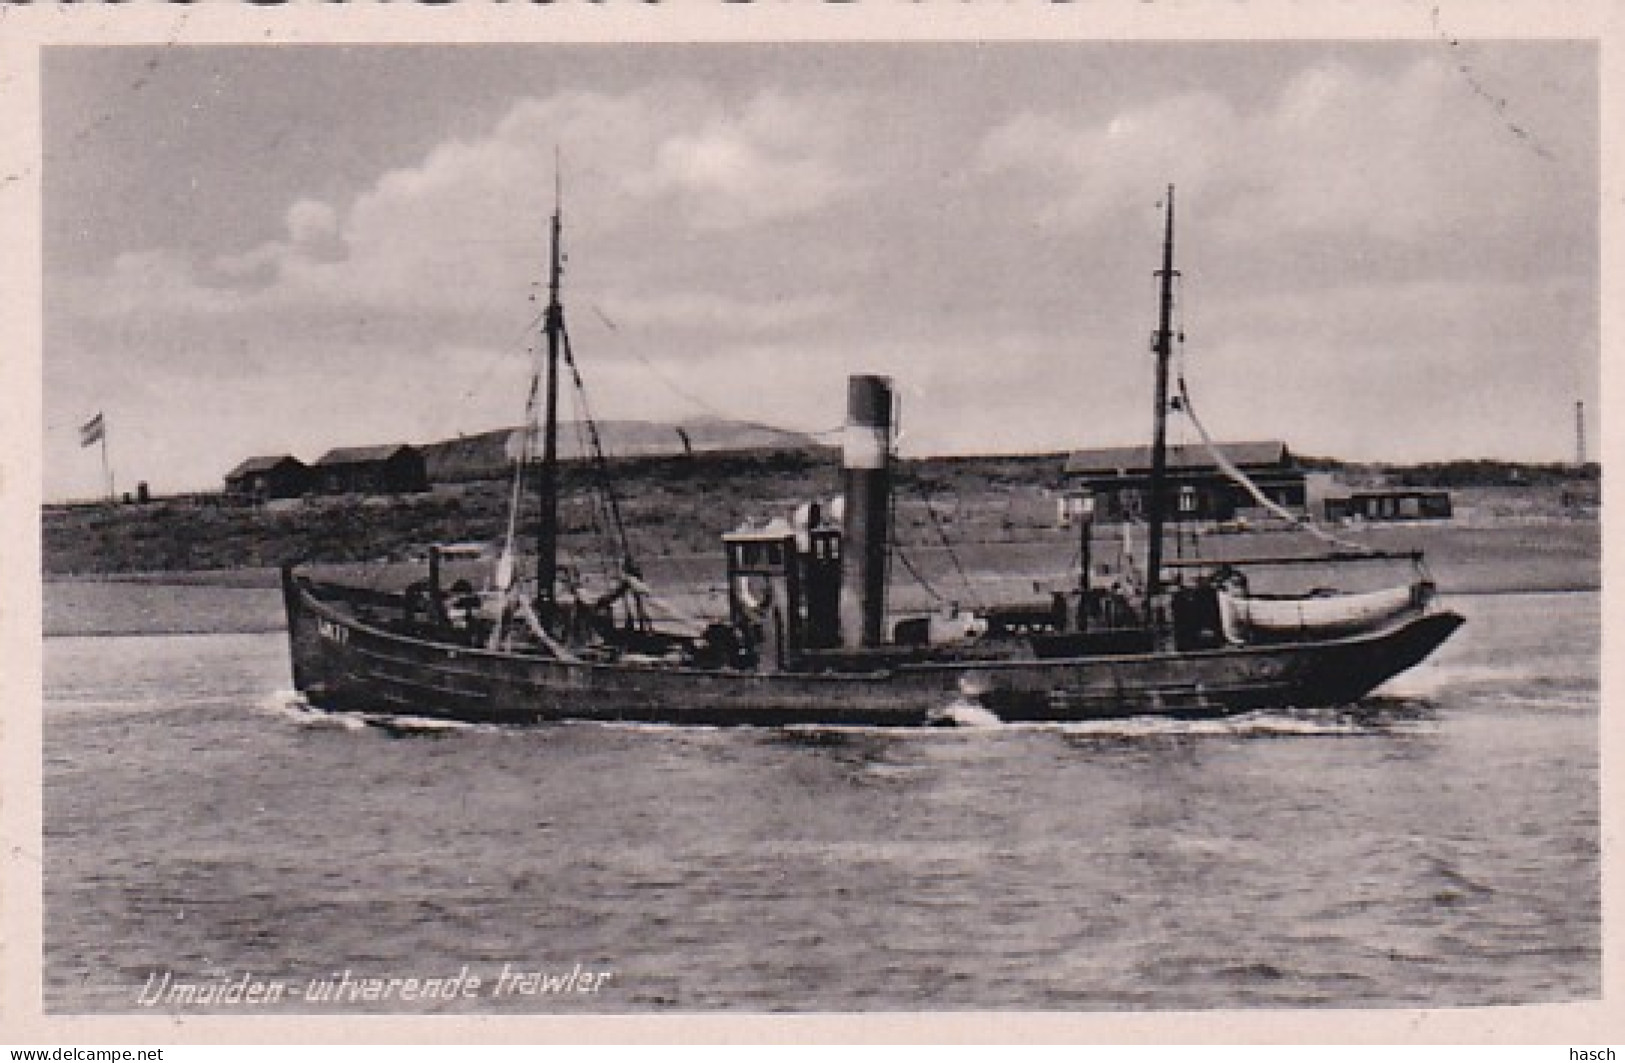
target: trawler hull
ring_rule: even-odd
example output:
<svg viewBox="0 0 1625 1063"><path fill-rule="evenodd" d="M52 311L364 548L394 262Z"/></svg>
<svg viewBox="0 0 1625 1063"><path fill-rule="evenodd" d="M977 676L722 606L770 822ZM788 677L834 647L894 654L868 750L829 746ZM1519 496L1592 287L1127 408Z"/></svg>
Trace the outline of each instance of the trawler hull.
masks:
<svg viewBox="0 0 1625 1063"><path fill-rule="evenodd" d="M286 569L284 591L295 685L311 705L323 709L518 724L565 720L627 721L706 725L818 725L925 726L957 705L974 704L1007 721L1074 721L1138 715L1215 716L1275 708L1349 705L1426 657L1463 622L1453 613L1437 611L1356 636L1321 641L1190 651L1118 654L1047 659L912 663L863 672L762 672L677 667L666 663L594 663L491 650L396 633L360 620L319 595L313 582Z"/></svg>

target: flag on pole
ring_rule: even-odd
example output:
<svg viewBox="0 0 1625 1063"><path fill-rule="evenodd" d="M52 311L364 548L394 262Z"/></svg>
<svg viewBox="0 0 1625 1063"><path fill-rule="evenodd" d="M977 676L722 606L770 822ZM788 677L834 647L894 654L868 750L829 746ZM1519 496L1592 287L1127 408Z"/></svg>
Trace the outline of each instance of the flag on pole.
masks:
<svg viewBox="0 0 1625 1063"><path fill-rule="evenodd" d="M88 447L102 440L105 435L105 426L103 414L99 411L92 419L80 426L79 431L80 442L82 447Z"/></svg>

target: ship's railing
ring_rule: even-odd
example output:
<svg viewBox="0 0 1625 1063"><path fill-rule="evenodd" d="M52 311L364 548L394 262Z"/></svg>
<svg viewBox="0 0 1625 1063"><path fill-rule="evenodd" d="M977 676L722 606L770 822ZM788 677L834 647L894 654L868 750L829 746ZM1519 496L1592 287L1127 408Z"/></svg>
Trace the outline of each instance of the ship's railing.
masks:
<svg viewBox="0 0 1625 1063"><path fill-rule="evenodd" d="M378 590L370 588L322 581L306 577L300 577L313 596L324 601L398 609L404 606L406 598L402 593Z"/></svg>
<svg viewBox="0 0 1625 1063"><path fill-rule="evenodd" d="M1164 561L1162 567L1173 569L1231 568L1310 564L1337 564L1358 562L1397 561L1421 562L1424 558L1423 550L1407 551L1374 551L1370 552L1266 556L1235 558L1177 559Z"/></svg>

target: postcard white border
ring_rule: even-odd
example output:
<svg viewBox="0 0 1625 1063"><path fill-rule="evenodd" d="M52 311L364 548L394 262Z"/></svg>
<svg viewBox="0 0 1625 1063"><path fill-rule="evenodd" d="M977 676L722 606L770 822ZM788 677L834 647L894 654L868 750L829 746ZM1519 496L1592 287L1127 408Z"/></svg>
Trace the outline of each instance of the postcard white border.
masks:
<svg viewBox="0 0 1625 1063"><path fill-rule="evenodd" d="M1284 2L1280 0L1079 0L1073 3L722 2L650 4L377 4L30 6L0 8L0 273L8 297L0 331L0 505L0 654L0 836L5 840L0 895L0 1025L13 1043L74 1044L662 1042L915 1042L996 1041L1144 1043L1620 1043L1625 1033L1618 926L1622 912L1618 850L1622 808L1619 634L1619 551L1605 547L1602 741L1604 996L1599 1002L1502 1008L1146 1013L910 1013L769 1016L705 1013L610 1016L242 1016L47 1015L42 1011L40 558L39 551L41 402L40 47L81 44L576 42L817 40L822 41L1439 39L1459 38L1590 39L1600 44L1602 132L1622 129L1621 2ZM1602 143L1602 436L1605 474L1620 458L1621 433L1610 400L1619 387L1621 185L1616 141ZM1612 542L1615 523L1605 506L1604 543ZM1605 494L1612 498L1616 477L1606 475Z"/></svg>

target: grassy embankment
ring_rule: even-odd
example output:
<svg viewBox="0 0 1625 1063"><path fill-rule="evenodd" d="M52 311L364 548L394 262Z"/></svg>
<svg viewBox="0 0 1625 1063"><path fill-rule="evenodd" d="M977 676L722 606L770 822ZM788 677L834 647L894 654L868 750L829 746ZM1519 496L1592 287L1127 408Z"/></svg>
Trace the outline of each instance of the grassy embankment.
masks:
<svg viewBox="0 0 1625 1063"><path fill-rule="evenodd" d="M48 581L46 629L57 632L156 630L273 630L281 625L274 566L293 559L336 566L390 559L401 579L422 577L421 554L430 542L496 541L504 532L509 484L486 481L444 486L424 495L379 499L321 499L281 509L233 506L214 496L156 500L146 505L49 507L43 515L44 570ZM894 603L904 609L928 608L935 599L913 576L917 572L940 596L968 603L1016 598L1067 581L1077 562L1076 533L1056 529L1052 488L1060 478L1061 456L926 459L903 463L898 479L896 517L899 554L893 566ZM799 502L836 495L840 476L833 457L802 452L624 460L612 466L621 511L634 552L651 580L693 612L717 613L723 605L719 534L747 520L788 514ZM1563 504L1561 483L1542 482L1456 488L1457 519L1449 523L1340 530L1339 534L1386 549L1426 549L1433 573L1446 593L1593 589L1600 585L1600 541L1595 512L1579 513ZM561 511L567 550L604 541L587 468L565 467ZM1316 545L1300 536L1259 533L1205 536L1197 545L1204 556L1312 551ZM117 603L73 583L87 580L125 584ZM178 621L165 603L185 584L188 606ZM1096 561L1112 559L1112 535L1096 548Z"/></svg>
<svg viewBox="0 0 1625 1063"><path fill-rule="evenodd" d="M140 506L49 506L43 516L44 571L54 577L233 571L236 575L190 576L213 583L266 579L244 571L276 566L285 560L342 563L420 557L430 542L497 541L505 531L510 485L498 480L438 486L427 494L370 499L310 499L287 508L233 505L217 495L162 499ZM830 498L841 490L834 459L798 451L771 454L623 460L610 466L619 507L635 555L651 568L668 567L685 557L719 555L719 535L749 519L788 515L802 501ZM902 542L957 527L967 542L1012 542L1053 534L1054 505L1043 490L1058 477L1060 457L945 459L906 463L898 480L897 517ZM605 522L588 468L565 465L561 486L561 535L584 549L604 541ZM935 518L927 510L927 497L935 503Z"/></svg>

